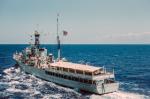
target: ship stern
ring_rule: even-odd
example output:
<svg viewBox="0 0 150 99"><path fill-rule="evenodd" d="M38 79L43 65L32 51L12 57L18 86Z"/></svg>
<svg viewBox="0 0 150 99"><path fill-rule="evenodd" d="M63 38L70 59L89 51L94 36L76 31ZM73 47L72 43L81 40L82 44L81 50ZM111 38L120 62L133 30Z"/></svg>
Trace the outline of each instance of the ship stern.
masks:
<svg viewBox="0 0 150 99"><path fill-rule="evenodd" d="M104 83L100 85L97 86L97 93L99 94L103 94L110 93L118 91L119 87L119 83L117 82L113 82L115 83Z"/></svg>

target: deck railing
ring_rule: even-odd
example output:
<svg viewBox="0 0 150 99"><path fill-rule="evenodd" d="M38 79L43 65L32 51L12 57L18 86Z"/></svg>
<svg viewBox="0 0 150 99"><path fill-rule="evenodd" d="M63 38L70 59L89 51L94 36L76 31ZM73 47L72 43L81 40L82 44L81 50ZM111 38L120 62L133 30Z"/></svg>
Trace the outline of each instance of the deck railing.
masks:
<svg viewBox="0 0 150 99"><path fill-rule="evenodd" d="M71 76L75 77L86 78L84 79L95 80L109 78L113 78L114 76L114 74L109 72L101 73L97 75L89 75L74 73L65 71L54 69L49 69L49 71L62 74Z"/></svg>

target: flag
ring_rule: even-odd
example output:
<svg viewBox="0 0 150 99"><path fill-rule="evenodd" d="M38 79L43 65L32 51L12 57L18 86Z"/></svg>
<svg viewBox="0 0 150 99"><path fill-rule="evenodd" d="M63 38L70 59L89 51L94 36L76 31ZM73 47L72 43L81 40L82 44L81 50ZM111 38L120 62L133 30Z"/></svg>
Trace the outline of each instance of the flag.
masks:
<svg viewBox="0 0 150 99"><path fill-rule="evenodd" d="M63 36L67 36L68 34L68 32L64 30L63 32Z"/></svg>

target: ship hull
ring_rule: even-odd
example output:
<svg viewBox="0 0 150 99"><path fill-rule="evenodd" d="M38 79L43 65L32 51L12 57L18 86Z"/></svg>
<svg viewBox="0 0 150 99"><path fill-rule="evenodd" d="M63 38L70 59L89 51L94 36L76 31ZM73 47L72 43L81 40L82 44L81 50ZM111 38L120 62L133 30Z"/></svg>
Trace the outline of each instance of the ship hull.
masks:
<svg viewBox="0 0 150 99"><path fill-rule="evenodd" d="M87 84L83 83L70 80L61 78L59 77L57 77L50 75L47 74L45 69L40 69L33 66L29 66L22 63L18 62L19 66L23 72L31 74L39 78L52 82L57 83L57 84L73 88L77 90L82 90L98 94L104 94L113 92L117 91L119 87L119 83L105 84L97 86L98 85Z"/></svg>

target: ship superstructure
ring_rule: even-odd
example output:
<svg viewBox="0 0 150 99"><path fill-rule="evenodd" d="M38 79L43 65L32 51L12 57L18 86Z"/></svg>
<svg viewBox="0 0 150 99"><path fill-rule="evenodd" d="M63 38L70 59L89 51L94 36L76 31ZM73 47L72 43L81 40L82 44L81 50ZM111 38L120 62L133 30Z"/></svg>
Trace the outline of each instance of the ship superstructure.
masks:
<svg viewBox="0 0 150 99"><path fill-rule="evenodd" d="M103 94L113 92L118 90L119 84L120 83L116 82L114 78L115 78L114 72L107 72L105 68L103 67L97 67L88 65L80 64L69 62L65 60L60 57L60 42L59 37L57 34L58 46L58 58L54 59L54 57L52 53L48 54L46 48L41 48L40 45L40 39L39 41L40 35L38 31L35 31L34 35L35 37L35 43L24 49L23 51L18 53L16 52L13 57L14 58L21 69L23 71L27 73L29 73L38 77L45 80L53 82L58 84L76 89L81 90L87 91L99 94Z"/></svg>

